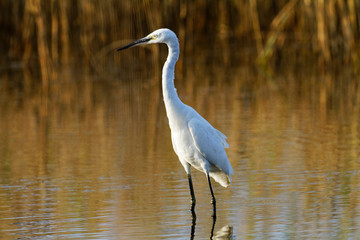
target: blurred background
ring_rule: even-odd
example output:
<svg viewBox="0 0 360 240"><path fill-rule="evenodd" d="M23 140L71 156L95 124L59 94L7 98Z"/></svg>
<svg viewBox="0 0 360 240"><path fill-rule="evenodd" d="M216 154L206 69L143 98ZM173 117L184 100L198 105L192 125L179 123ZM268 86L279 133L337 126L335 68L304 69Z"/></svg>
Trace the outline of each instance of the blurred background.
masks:
<svg viewBox="0 0 360 240"><path fill-rule="evenodd" d="M359 61L359 4L356 0L342 1L335 0L327 1L287 0L259 2L251 0L214 2L210 1L198 1L194 3L186 1L168 1L164 3L157 1L114 1L110 0L105 3L101 1L49 1L31 0L27 1L1 1L1 57L2 69L26 68L40 66L42 80L45 82L55 78L59 67L79 65L83 69L92 69L100 64L95 58L119 45L122 40L138 38L160 27L172 28L179 36L183 54L188 58L196 52L203 53L203 48L209 46L220 50L208 60L217 64L229 64L229 59L236 56L244 64L258 65L269 70L276 70L287 65L297 65L296 69L312 66L317 69L332 68L351 65L353 69L358 71Z"/></svg>
<svg viewBox="0 0 360 240"><path fill-rule="evenodd" d="M130 237L155 239L164 238L189 238L195 228L195 237L207 238L218 231L229 238L262 239L354 239L359 236L360 208L359 188L360 150L360 2L356 0L311 0L171 1L30 0L0 1L0 238L27 238L126 239ZM187 104L192 106L212 124L228 136L230 147L227 152L235 171L233 186L229 189L215 188L218 204L218 219L213 229L206 178L194 172L198 217L196 226L191 219L187 180L183 169L172 149L169 130L161 93L161 70L167 54L166 47L158 45L134 48L118 53L114 49L145 36L154 30L163 27L172 29L179 38L181 53L176 67L175 82L180 98Z"/></svg>

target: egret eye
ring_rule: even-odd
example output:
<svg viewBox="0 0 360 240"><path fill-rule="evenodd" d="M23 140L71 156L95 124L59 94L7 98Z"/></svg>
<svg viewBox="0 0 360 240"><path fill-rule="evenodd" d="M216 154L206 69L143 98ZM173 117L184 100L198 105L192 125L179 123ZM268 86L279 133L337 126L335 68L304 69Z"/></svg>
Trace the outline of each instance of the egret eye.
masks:
<svg viewBox="0 0 360 240"><path fill-rule="evenodd" d="M154 40L158 38L158 34L155 34L151 36L151 40Z"/></svg>

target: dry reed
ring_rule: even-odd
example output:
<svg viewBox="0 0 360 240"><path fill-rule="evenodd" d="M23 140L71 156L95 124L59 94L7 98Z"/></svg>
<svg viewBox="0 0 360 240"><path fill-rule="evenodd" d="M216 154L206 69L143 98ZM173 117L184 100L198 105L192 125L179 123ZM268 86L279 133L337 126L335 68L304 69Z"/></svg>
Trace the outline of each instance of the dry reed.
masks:
<svg viewBox="0 0 360 240"><path fill-rule="evenodd" d="M169 27L178 32L183 54L197 54L200 50L196 47L209 41L209 46L220 45L222 54L216 61L227 62L230 57L235 54L241 55L244 49L256 49L246 61L251 64L256 63L276 70L280 65L278 59L285 61L296 54L296 61L304 61L321 66L350 64L357 70L359 69L360 21L360 2L354 0L344 1L338 0L320 1L298 0L260 2L256 0L228 1L168 1L164 4L159 1L117 1L113 0L103 1L98 0L58 1L24 0L22 1L0 1L0 29L2 37L1 54L1 63L6 67L11 62L21 61L25 66L38 62L42 78L42 85L48 85L49 78L54 78L54 66L67 66L75 64L87 69L92 67L91 63L98 52L120 39L136 38L160 27ZM292 48L292 54L285 54ZM145 54L140 49L138 54Z"/></svg>

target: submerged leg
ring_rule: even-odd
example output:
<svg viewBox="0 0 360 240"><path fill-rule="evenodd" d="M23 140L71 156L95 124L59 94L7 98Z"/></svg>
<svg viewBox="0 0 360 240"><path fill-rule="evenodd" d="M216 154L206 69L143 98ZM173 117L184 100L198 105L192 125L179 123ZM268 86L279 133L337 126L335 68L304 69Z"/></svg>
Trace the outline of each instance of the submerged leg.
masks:
<svg viewBox="0 0 360 240"><path fill-rule="evenodd" d="M209 174L206 174L207 176L208 181L210 190L212 197L212 201L211 201L213 205L213 212L214 210L213 214L214 222L216 218L216 201L213 191L210 179Z"/></svg>
<svg viewBox="0 0 360 240"><path fill-rule="evenodd" d="M213 239L215 226L216 220L216 215L214 212L213 218L213 222L210 235L210 239Z"/></svg>
<svg viewBox="0 0 360 240"><path fill-rule="evenodd" d="M189 172L188 177L189 185L191 197L192 199L192 204L191 209L193 217L194 218L196 218L195 209L196 200L193 187L191 175Z"/></svg>
<svg viewBox="0 0 360 240"><path fill-rule="evenodd" d="M190 240L193 240L195 236L196 219L196 214L194 217L195 212L193 212L193 215L191 229L191 233Z"/></svg>

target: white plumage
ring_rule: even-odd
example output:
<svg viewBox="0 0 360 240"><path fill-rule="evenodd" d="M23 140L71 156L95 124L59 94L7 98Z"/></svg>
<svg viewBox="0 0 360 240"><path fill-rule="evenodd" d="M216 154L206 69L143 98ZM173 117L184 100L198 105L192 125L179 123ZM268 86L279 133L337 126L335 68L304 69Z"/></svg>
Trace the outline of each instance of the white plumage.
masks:
<svg viewBox="0 0 360 240"><path fill-rule="evenodd" d="M224 187L228 187L231 183L231 176L233 173L233 169L225 152L225 148L229 147L226 141L226 136L215 128L192 108L182 103L177 94L174 84L174 69L179 56L179 43L175 33L168 29L159 29L143 38L118 49L122 50L136 45L158 43L165 43L168 47L169 53L163 68L162 77L162 84L164 101L167 115L169 122L173 147L188 176L191 195L193 203L192 210L194 210L195 202L195 197L192 184L190 167L192 166L198 170L204 172L207 176L211 192L215 211L215 200L209 176Z"/></svg>

